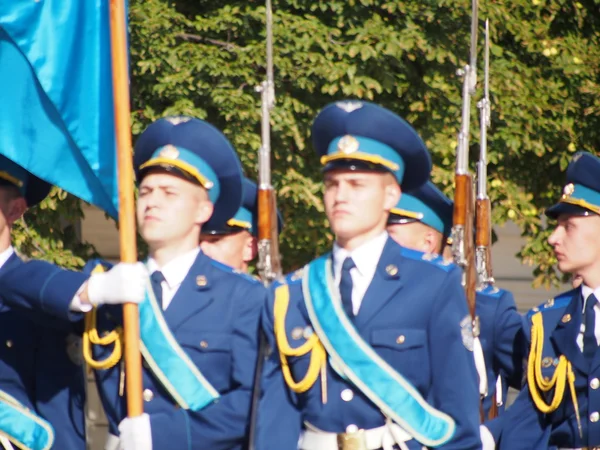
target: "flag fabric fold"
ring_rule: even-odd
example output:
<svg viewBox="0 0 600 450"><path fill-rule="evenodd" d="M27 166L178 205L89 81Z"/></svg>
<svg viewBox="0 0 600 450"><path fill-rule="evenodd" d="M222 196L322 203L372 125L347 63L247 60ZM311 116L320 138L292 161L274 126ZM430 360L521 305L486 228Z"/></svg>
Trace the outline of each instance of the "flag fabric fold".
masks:
<svg viewBox="0 0 600 450"><path fill-rule="evenodd" d="M22 166L35 175L100 208L116 219L118 215L118 189L110 35L109 0L11 0L0 2L0 109L0 153Z"/></svg>

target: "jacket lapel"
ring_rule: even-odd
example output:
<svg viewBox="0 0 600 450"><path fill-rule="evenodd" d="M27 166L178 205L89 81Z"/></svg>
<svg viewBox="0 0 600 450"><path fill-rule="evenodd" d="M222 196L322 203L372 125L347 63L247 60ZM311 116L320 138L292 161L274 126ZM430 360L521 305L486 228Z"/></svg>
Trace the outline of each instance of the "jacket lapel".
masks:
<svg viewBox="0 0 600 450"><path fill-rule="evenodd" d="M356 327L359 329L365 326L402 288L403 284L400 278L401 274L399 269L402 260L400 246L388 237L374 275L361 303L361 306L355 320Z"/></svg>
<svg viewBox="0 0 600 450"><path fill-rule="evenodd" d="M559 321L555 329L552 333L550 339L554 346L558 349L559 353L565 355L570 362L580 371L585 374L589 372L589 367L580 349L577 344L577 338L580 331L582 320L582 303L580 290L576 290L562 317Z"/></svg>
<svg viewBox="0 0 600 450"><path fill-rule="evenodd" d="M164 312L165 319L171 330L174 331L184 322L191 318L210 305L214 299L211 292L213 280L211 280L212 268L209 258L200 252L169 305Z"/></svg>

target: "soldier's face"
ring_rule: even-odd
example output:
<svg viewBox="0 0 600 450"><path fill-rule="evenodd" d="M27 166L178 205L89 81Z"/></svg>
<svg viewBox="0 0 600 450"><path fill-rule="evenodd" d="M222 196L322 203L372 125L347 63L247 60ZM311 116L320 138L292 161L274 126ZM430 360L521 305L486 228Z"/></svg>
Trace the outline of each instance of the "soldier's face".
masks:
<svg viewBox="0 0 600 450"><path fill-rule="evenodd" d="M256 239L247 231L239 231L241 232L221 236L207 235L201 235L200 246L203 252L211 258L235 269L245 271L249 262L256 256Z"/></svg>
<svg viewBox="0 0 600 450"><path fill-rule="evenodd" d="M553 246L559 270L565 273L575 273L581 275L585 279L587 274L595 272L600 266L600 231L600 216L593 214L588 216L583 216L563 215L559 216L557 225L551 236L549 237L548 242Z"/></svg>
<svg viewBox="0 0 600 450"><path fill-rule="evenodd" d="M26 202L19 192L18 189L11 186L0 186L0 235L10 236L10 227L23 215L27 208Z"/></svg>
<svg viewBox="0 0 600 450"><path fill-rule="evenodd" d="M204 189L199 186L175 176L162 172L151 172L143 178L139 188L139 195L137 203L137 215L139 232L152 250L164 247L179 247L183 251L197 247L201 225L208 221L212 213L212 206Z"/></svg>
<svg viewBox="0 0 600 450"><path fill-rule="evenodd" d="M325 175L325 192L324 196L325 210L336 239L340 245L349 248L346 244L349 240L354 240L356 245L350 245L350 247L360 245L361 241L375 236L384 230L389 212L398 201L400 196L400 188L391 175L372 172L346 171L329 171Z"/></svg>
<svg viewBox="0 0 600 450"><path fill-rule="evenodd" d="M402 246L411 249L427 253L439 253L441 248L441 243L442 237L441 233L430 227L419 222L412 222L403 224L392 224L387 226L387 230L391 238Z"/></svg>

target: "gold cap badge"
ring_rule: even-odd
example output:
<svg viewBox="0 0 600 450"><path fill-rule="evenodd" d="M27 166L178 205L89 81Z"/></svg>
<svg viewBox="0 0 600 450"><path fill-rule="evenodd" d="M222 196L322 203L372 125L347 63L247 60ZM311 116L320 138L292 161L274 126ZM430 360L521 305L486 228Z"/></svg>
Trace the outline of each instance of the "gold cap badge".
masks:
<svg viewBox="0 0 600 450"><path fill-rule="evenodd" d="M575 188L573 183L568 183L570 184L565 185L563 189L563 198L567 198L571 196L574 192Z"/></svg>
<svg viewBox="0 0 600 450"><path fill-rule="evenodd" d="M349 154L353 153L357 151L359 147L359 143L357 139L350 135L345 135L347 136L342 137L338 143L337 149L341 153L345 154Z"/></svg>
<svg viewBox="0 0 600 450"><path fill-rule="evenodd" d="M179 153L178 149L174 146L170 144L168 144L162 148L159 154L160 157L173 160L177 159L179 157Z"/></svg>

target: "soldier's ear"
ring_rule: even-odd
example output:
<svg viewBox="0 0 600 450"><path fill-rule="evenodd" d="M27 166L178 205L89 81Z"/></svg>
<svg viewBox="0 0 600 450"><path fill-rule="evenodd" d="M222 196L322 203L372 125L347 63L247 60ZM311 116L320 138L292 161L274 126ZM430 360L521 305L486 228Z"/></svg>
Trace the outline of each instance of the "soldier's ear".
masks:
<svg viewBox="0 0 600 450"><path fill-rule="evenodd" d="M214 210L214 205L207 199L198 202L196 214L196 223L203 225L208 222L212 215Z"/></svg>
<svg viewBox="0 0 600 450"><path fill-rule="evenodd" d="M258 253L257 246L257 238L252 235L248 233L249 235L244 246L243 253L243 259L245 263L249 263L256 258Z"/></svg>
<svg viewBox="0 0 600 450"><path fill-rule="evenodd" d="M25 199L21 196L9 200L8 207L6 213L6 220L9 226L12 226L16 221L22 217L27 209L27 204Z"/></svg>
<svg viewBox="0 0 600 450"><path fill-rule="evenodd" d="M390 179L386 179L385 190L384 210L388 212L392 210L398 203L400 199L401 195L401 189L395 178L389 173Z"/></svg>

